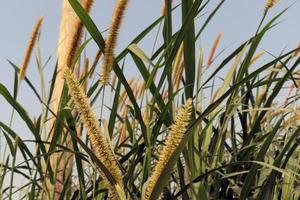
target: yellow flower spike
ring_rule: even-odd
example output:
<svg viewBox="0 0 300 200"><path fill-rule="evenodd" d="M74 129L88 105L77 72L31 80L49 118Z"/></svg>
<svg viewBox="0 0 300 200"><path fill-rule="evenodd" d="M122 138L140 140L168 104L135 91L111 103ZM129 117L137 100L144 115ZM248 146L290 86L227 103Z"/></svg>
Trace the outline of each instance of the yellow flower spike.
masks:
<svg viewBox="0 0 300 200"><path fill-rule="evenodd" d="M34 47L38 37L40 29L41 26L44 18L43 16L40 16L37 21L35 25L31 34L29 42L26 50L24 56L23 60L19 74L19 79L22 80L26 77L25 76L29 63L32 53Z"/></svg>
<svg viewBox="0 0 300 200"><path fill-rule="evenodd" d="M265 3L265 7L264 5L265 11L266 12L270 9L277 3L278 3L279 0L266 0Z"/></svg>
<svg viewBox="0 0 300 200"><path fill-rule="evenodd" d="M220 32L217 36L215 40L212 48L209 55L207 64L207 68L212 64L215 57L216 50L220 42L222 36L222 32Z"/></svg>
<svg viewBox="0 0 300 200"><path fill-rule="evenodd" d="M100 128L99 123L91 107L88 99L84 91L80 86L78 81L76 81L74 76L71 70L66 66L64 72L64 77L67 83L69 89L69 93L74 104L74 108L80 114L80 119L86 128L89 140L94 151L99 160L103 163L106 168L109 168L111 174L114 178L119 187L124 188L123 183L121 171L114 156L109 144L106 139L101 132ZM110 197L113 199L118 199L116 190L114 185L112 185L102 171L100 171L100 174L109 188Z"/></svg>
<svg viewBox="0 0 300 200"><path fill-rule="evenodd" d="M168 162L171 156L179 145L183 138L191 119L192 107L192 101L190 98L182 107L178 112L178 113L173 124L170 128L170 132L166 139L165 144L162 149L158 154L159 156L158 160L155 166L154 167L153 172L149 178L147 182L147 186L144 191L144 195L142 199L147 200L153 199L152 194L154 188L164 168Z"/></svg>
<svg viewBox="0 0 300 200"><path fill-rule="evenodd" d="M108 84L110 77L110 73L112 70L112 68L114 60L114 52L116 45L118 33L123 17L125 11L127 7L129 0L117 0L117 4L116 4L109 29L108 37L106 41L106 44L104 54L104 59L102 65L102 71L100 75L100 83L103 84Z"/></svg>

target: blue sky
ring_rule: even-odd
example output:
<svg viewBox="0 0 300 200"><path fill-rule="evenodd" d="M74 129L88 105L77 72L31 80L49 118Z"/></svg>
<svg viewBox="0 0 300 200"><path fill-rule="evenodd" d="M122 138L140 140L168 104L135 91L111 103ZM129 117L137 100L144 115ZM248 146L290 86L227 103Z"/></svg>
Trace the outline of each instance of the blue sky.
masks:
<svg viewBox="0 0 300 200"><path fill-rule="evenodd" d="M30 34L37 18L41 15L45 17L42 29L42 33L40 41L40 46L44 63L48 57L52 55L52 61L46 69L45 74L47 83L49 83L54 66L60 15L61 1L57 0L9 0L1 2L0 13L0 22L1 26L0 39L0 68L1 66L0 81L12 92L14 72L5 59L8 59L19 65L22 61L23 54ZM263 12L264 0L227 0L223 7L213 20L196 45L202 44L206 53L209 51L215 38L219 32L224 32L220 45L220 49L228 47L229 49L237 46L243 41L253 35L255 31ZM273 16L293 3L295 3L280 19L281 23L268 34L260 47L274 54L279 54L285 47L292 48L296 46L300 40L300 28L299 24L300 14L300 3L293 0L282 1L272 9L269 16ZM122 49L142 30L160 15L162 0L131 0L125 18L119 38L117 52ZM111 0L97 0L93 9L91 15L100 30L104 30L108 25L115 1ZM19 99L22 104L32 116L38 114L41 106L36 106L37 101L32 93L25 84L21 85ZM0 96L0 121L8 122L11 110L10 106ZM27 75L37 87L39 84L39 78L36 63L32 58ZM151 36L141 44L141 48L150 55L155 34L154 31ZM14 130L23 130L24 124L15 115L14 126ZM93 58L95 50L95 45L91 43L88 48L87 53ZM180 20L179 12L175 10L174 17L174 25L178 27ZM220 1L212 0L211 5L205 10L208 12ZM132 73L131 69L126 69L127 74ZM196 21L200 23L205 18L200 18ZM20 135L27 136L26 131ZM180 2L175 0L175 4Z"/></svg>

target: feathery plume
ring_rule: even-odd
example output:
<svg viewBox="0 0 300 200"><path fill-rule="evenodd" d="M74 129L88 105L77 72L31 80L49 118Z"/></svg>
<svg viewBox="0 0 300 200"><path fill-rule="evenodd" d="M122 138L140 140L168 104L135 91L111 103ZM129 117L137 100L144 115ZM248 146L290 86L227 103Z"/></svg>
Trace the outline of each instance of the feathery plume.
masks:
<svg viewBox="0 0 300 200"><path fill-rule="evenodd" d="M101 133L100 127L97 119L91 107L88 99L86 95L83 90L75 79L74 75L70 69L66 67L64 71L64 77L67 83L69 89L69 93L74 104L74 108L79 114L81 119L87 130L87 133L93 149L96 155L110 171L115 180L117 184L123 188L123 182L121 172L118 166L117 162L105 137ZM105 181L111 191L109 192L112 194L117 194L114 185L111 184L104 174L100 172L101 175Z"/></svg>
<svg viewBox="0 0 300 200"><path fill-rule="evenodd" d="M33 50L34 47L38 37L40 28L42 24L43 20L43 16L40 16L37 21L31 34L29 42L26 50L25 53L21 67L19 74L19 79L22 80L26 77L25 76L29 63Z"/></svg>
<svg viewBox="0 0 300 200"><path fill-rule="evenodd" d="M123 17L125 11L127 7L129 0L117 0L117 1L113 14L112 19L109 30L108 37L106 41L105 51L104 52L104 59L102 65L102 71L100 75L100 83L103 84L107 84L110 78L110 72L111 72L114 60L114 52L116 45L118 33Z"/></svg>
<svg viewBox="0 0 300 200"><path fill-rule="evenodd" d="M82 2L83 8L87 11L85 12L89 13L94 3L94 0L83 0Z"/></svg>
<svg viewBox="0 0 300 200"><path fill-rule="evenodd" d="M64 84L63 73L64 67L71 66L73 61L74 55L80 43L81 36L83 31L83 25L71 6L67 0L63 0L62 7L62 12L60 26L60 30L58 42L57 57L58 57L56 81L53 91L52 106L54 113L57 113L59 106L60 99L62 90ZM85 8L87 13L89 13L93 4L94 0L81 0L81 5Z"/></svg>
<svg viewBox="0 0 300 200"><path fill-rule="evenodd" d="M266 0L265 2L265 6L264 7L266 13L269 9L270 9L277 3L278 3L279 0Z"/></svg>
<svg viewBox="0 0 300 200"><path fill-rule="evenodd" d="M60 33L59 41L58 54L59 64L61 63L62 67L67 66L71 66L71 65L73 61L74 55L80 43L82 35L83 29L83 25L71 6L70 6L68 1L64 1L63 4L63 13L61 18ZM94 0L83 0L81 4L82 4L83 8L85 8L86 12L89 13L93 4Z"/></svg>
<svg viewBox="0 0 300 200"><path fill-rule="evenodd" d="M81 41L81 37L83 30L83 25L73 9L70 4L68 0L62 0L62 6L60 26L58 43L57 52L57 65L56 76L51 102L51 107L54 114L57 114L59 110L62 90L64 85L64 79L63 74L64 68L71 65L74 59L74 55ZM50 162L53 167L57 169L58 172L56 176L56 183L55 187L49 180L46 184L50 191L55 190L54 196L50 198L54 199L59 198L63 187L62 183L64 183L67 176L65 174L72 174L72 154L65 152L63 153L59 153L50 156ZM85 8L87 13L89 13L94 1L92 0L80 0L81 5ZM57 118L53 117L49 122L49 127L53 127ZM53 137L53 129L48 129L51 130L48 134L48 141L51 141ZM71 142L71 138L66 136L66 141L64 145L70 146ZM44 170L47 170L46 166ZM44 196L48 194L45 193Z"/></svg>
<svg viewBox="0 0 300 200"><path fill-rule="evenodd" d="M192 108L192 101L190 98L181 108L176 116L175 121L171 126L170 128L170 132L166 139L165 144L160 152L158 153L159 157L157 162L154 168L153 172L149 178L146 189L145 190L144 196L144 200L148 200L153 198L151 196L155 185L157 184L158 178L161 175L162 171L166 165L170 158L170 157L176 149L182 140L186 131L191 118Z"/></svg>
<svg viewBox="0 0 300 200"><path fill-rule="evenodd" d="M217 37L210 52L207 64L207 67L209 67L212 63L215 56L215 53L217 48L222 36L222 32L220 32Z"/></svg>

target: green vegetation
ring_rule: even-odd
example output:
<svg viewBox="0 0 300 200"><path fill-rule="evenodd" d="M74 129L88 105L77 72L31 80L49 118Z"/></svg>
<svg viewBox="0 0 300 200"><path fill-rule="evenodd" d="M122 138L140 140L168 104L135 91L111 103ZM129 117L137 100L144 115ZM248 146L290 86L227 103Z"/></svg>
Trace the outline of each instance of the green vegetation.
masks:
<svg viewBox="0 0 300 200"><path fill-rule="evenodd" d="M9 64L15 71L14 91L10 92L5 85L0 83L0 95L13 107L12 120L15 115L19 115L33 137L33 141L23 140L21 135L8 123L0 121L0 135L6 145L0 156L0 199L153 199L243 199L300 199L300 152L300 128L298 124L300 113L297 105L298 95L292 96L283 91L284 87L298 88L299 72L296 68L300 65L299 48L284 51L278 56L272 55L262 59L269 52L259 52L264 37L275 26L288 9L284 10L273 17L269 17L269 11L275 5L275 1L266 1L260 24L252 37L238 46L228 55L222 54L218 57L220 64L214 62L221 33L217 38L206 61L199 38L226 1L221 0L213 10L208 13L207 7L213 0L182 0L180 4L172 5L172 0L165 0L162 14L118 54L114 53L122 17L126 12L127 0L116 1L116 7L109 37L105 40L88 13L94 1L67 0L63 3L69 6L79 18L74 18L74 37L68 38L62 51L58 50L58 62L50 85L45 84L43 72L43 62L38 54L36 61L40 73L41 93L25 75L28 66L18 66L9 60ZM43 108L38 118L32 119L27 108L23 107L18 100L19 86L21 82L32 90ZM147 55L138 45L151 33L163 38L163 44L153 44L154 50L152 55ZM93 41L100 48L92 63L89 57L81 52ZM182 25L177 29L173 28L172 14L174 10L182 12ZM135 67L139 72L135 78L129 79L123 73L128 67ZM80 42L83 26L91 38ZM16 187L16 177L26 180L24 187ZM42 21L40 17L38 27L32 40L37 40L37 33ZM195 20L201 21L201 28L196 29ZM58 106L53 105L54 98L58 99ZM34 48L35 41L31 41L29 48ZM286 99L278 98L279 94L285 94ZM95 108L100 103L100 112ZM18 75L21 69L23 78ZM103 66L102 60L109 64Z"/></svg>

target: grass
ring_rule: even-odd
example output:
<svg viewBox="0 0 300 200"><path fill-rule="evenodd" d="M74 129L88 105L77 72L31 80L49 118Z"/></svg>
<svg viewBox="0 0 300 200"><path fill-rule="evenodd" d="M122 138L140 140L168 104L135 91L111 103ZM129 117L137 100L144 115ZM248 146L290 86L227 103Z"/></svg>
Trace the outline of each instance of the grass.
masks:
<svg viewBox="0 0 300 200"><path fill-rule="evenodd" d="M12 120L17 114L25 124L33 139L29 141L22 138L10 123L0 122L1 139L6 145L0 156L0 199L7 199L154 199L289 199L300 199L299 149L300 137L298 102L298 82L299 48L283 51L278 57L268 52L261 52L261 43L269 32L289 9L286 9L272 17L269 13L276 1L267 1L259 25L251 38L239 45L231 52L218 54L222 33L218 35L212 48L206 47L197 48L199 39L226 1L221 0L211 12L206 11L212 0L185 0L174 6L171 0L166 0L161 15L135 38L119 53L114 52L118 37L118 29L122 27L120 21L126 12L125 6L116 5L116 10L121 14L115 13L113 17L117 19L111 38L106 41L88 13L94 1L87 1L82 5L76 0L68 0L63 6L74 14L64 17L62 24L73 22L76 26L70 38L61 41L68 51L59 50L57 63L50 86L45 84L43 66L38 47L37 63L41 85L40 93L26 76L23 69L9 60L8 64L15 70L14 89L12 93L0 82L0 95L13 107ZM31 89L42 106L41 114L34 121L29 114L29 108L24 108L18 99L19 86L21 82ZM139 44L153 33L162 38L163 43L154 42L152 55L148 56ZM93 42L99 47L94 60L83 53L86 47ZM177 30L173 25L173 10L181 11L181 25ZM133 79L126 78L125 73L127 67L134 67L138 72ZM111 72L111 79L100 80L100 70ZM25 180L26 184L22 187L17 187L15 176ZM83 26L92 38L81 39ZM289 87L297 91L294 95L286 94L284 88ZM199 30L195 24L200 15L202 24ZM204 48L211 52L206 61L204 54ZM23 70L22 80L17 75ZM103 65L103 60L113 66ZM95 108L100 103L100 112ZM285 100L278 97L285 94ZM219 64L214 61L218 56ZM55 98L57 105L52 105ZM85 61L81 67L81 59Z"/></svg>

